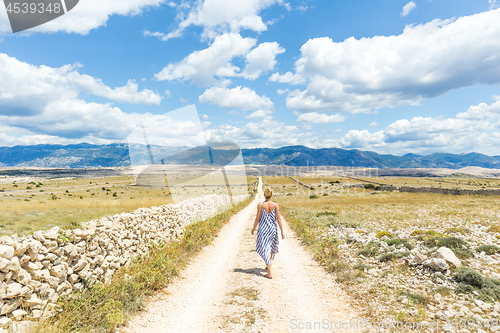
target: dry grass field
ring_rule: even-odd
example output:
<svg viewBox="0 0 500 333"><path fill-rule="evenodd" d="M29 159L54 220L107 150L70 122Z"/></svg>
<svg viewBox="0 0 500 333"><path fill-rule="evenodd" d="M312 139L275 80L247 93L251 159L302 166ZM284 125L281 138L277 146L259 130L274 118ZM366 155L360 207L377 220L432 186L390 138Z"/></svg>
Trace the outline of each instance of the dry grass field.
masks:
<svg viewBox="0 0 500 333"><path fill-rule="evenodd" d="M156 187L142 187L136 186L134 176L123 175L119 176L88 178L31 178L27 179L3 177L0 181L0 235L11 235L15 233L21 236L37 230L49 229L54 226L66 226L87 221L109 215L132 211L138 208L165 205L174 201L169 189ZM196 186L195 182L191 180L186 187L177 187L174 191L176 201L198 195L226 192L225 186L215 186L215 183L210 186ZM248 177L248 183L255 182L256 177ZM242 191L247 190L245 186L238 190Z"/></svg>
<svg viewBox="0 0 500 333"><path fill-rule="evenodd" d="M285 206L294 207L299 211L308 212L312 214L322 211L334 211L339 217L352 219L374 230L378 228L397 228L409 226L435 227L440 225L444 222L461 221L465 226L469 223L482 223L486 225L500 221L500 198L495 196L455 196L439 194L418 193L381 192L360 188L344 188L344 185L358 184L363 182L347 178L314 178L300 177L294 178L305 184L314 187L313 191L292 181L286 177L263 177L263 183L277 194L277 200ZM417 181L405 177L398 180L392 179L392 185L402 185L415 186ZM380 182L384 179L366 178L371 181ZM430 186L426 182L424 186Z"/></svg>

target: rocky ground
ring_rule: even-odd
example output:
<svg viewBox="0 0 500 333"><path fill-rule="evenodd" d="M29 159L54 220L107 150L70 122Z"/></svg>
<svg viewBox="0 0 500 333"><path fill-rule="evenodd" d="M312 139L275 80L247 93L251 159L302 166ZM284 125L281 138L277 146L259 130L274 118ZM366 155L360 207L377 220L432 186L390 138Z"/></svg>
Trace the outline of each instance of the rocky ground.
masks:
<svg viewBox="0 0 500 333"><path fill-rule="evenodd" d="M458 223L432 229L425 229L413 227L390 229L376 233L370 232L368 228L348 228L341 225L330 225L325 233L324 237L334 237L340 240L339 250L340 260L349 266L347 272L340 268L337 274L337 280L344 283L345 287L357 297L356 303L361 304L371 316L389 321L418 322L424 325L439 322L442 330L452 332L500 332L500 303L498 298L500 294L500 257L499 239L500 230L473 223L467 229ZM477 273L467 273L473 278L497 280L496 300L487 296L486 289L477 286L459 275L464 266L474 269Z"/></svg>

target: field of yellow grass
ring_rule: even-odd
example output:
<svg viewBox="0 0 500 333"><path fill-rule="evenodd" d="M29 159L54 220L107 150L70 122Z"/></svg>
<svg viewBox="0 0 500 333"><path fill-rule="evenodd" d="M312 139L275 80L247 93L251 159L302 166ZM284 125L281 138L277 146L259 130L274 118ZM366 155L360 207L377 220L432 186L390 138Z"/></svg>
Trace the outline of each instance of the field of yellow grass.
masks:
<svg viewBox="0 0 500 333"><path fill-rule="evenodd" d="M130 212L138 208L165 205L174 201L169 190L165 188L145 187L136 186L134 176L118 176L91 178L71 178L49 179L45 178L29 179L29 181L4 181L0 185L0 235L11 235L15 233L19 235L24 235L40 229L48 229L54 226L66 226L87 221L105 216L126 212ZM197 187L175 188L176 199L198 195L220 193L226 189L222 186L201 186ZM248 182L255 182L255 177L249 177Z"/></svg>
<svg viewBox="0 0 500 333"><path fill-rule="evenodd" d="M358 184L362 182L346 178L317 178L299 177L295 178L303 183L313 187L313 191L292 181L286 177L266 177L262 179L265 186L271 188L276 195L275 200L285 206L294 207L294 209L312 214L323 211L332 211L343 217L355 220L373 228L382 227L387 228L391 227L396 228L411 225L419 225L430 227L435 223L443 223L443 219L448 220L460 220L465 226L469 223L479 223L490 224L500 220L500 201L498 196L456 196L440 194L418 193L383 192L360 188L344 188L344 185ZM409 178L402 178L397 181L393 178L392 185L404 185L415 186L416 180ZM366 178L371 181L382 182L382 178Z"/></svg>

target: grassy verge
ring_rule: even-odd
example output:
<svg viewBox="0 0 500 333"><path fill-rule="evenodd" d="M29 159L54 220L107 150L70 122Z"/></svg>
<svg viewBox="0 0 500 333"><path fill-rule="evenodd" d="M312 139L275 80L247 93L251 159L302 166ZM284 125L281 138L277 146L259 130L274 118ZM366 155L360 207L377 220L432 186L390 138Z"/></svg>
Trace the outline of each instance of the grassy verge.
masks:
<svg viewBox="0 0 500 333"><path fill-rule="evenodd" d="M330 222L326 219L310 218L306 216L299 217L290 209L283 207L281 212L291 227L297 234L300 239L312 250L315 259L322 264L326 266L327 271L341 273L346 267L338 262L338 247L339 243L337 239L333 237L326 237L321 235L324 227L329 225ZM324 213L320 215L329 215Z"/></svg>
<svg viewBox="0 0 500 333"><path fill-rule="evenodd" d="M214 217L191 225L185 229L183 238L179 241L165 244L151 249L148 256L137 258L130 266L119 269L114 275L110 285L97 284L81 292L62 298L58 302L55 316L40 322L30 332L39 333L94 332L112 332L119 326L126 322L128 315L141 310L144 298L165 287L181 268L187 264L191 258L212 241L222 226L229 221L230 217L242 209L253 200L253 196L229 210Z"/></svg>

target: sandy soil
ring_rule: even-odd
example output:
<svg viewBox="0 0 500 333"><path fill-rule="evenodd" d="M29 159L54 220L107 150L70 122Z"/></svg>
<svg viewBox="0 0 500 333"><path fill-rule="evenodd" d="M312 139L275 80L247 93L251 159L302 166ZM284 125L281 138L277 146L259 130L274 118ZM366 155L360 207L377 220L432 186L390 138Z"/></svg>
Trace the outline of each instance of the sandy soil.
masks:
<svg viewBox="0 0 500 333"><path fill-rule="evenodd" d="M255 238L250 233L256 213L257 203L263 201L261 185L257 197L251 204L231 218L230 222L225 225L211 246L207 246L180 274L162 293L148 300L145 310L133 318L126 327L120 329L121 333L142 332L161 333L186 332L328 332L345 330L334 330L335 322L348 321L359 317L354 309L349 304L349 296L342 291L329 274L312 259L312 255L302 246L294 233L283 219L286 240L280 240L280 250L273 263L273 280L265 278L266 271L264 262L255 251ZM307 329L307 324L314 325L315 321L317 329ZM319 328L319 321L325 328ZM299 329L299 325L303 325L304 329Z"/></svg>

